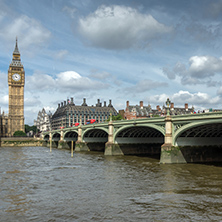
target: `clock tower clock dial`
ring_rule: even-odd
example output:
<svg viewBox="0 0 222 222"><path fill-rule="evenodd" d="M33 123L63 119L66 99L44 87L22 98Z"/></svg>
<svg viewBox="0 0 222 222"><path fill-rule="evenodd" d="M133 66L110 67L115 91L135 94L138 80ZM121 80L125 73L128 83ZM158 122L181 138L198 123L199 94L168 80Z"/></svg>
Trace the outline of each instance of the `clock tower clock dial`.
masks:
<svg viewBox="0 0 222 222"><path fill-rule="evenodd" d="M15 81L19 81L21 78L21 76L17 73L16 73L12 75L12 79Z"/></svg>
<svg viewBox="0 0 222 222"><path fill-rule="evenodd" d="M8 125L8 136L13 136L14 132L17 131L23 131L24 133L24 91L25 77L25 73L24 68L21 62L20 53L18 49L18 45L16 37L16 42L12 60L11 64L9 65L8 74L9 97L9 104Z"/></svg>

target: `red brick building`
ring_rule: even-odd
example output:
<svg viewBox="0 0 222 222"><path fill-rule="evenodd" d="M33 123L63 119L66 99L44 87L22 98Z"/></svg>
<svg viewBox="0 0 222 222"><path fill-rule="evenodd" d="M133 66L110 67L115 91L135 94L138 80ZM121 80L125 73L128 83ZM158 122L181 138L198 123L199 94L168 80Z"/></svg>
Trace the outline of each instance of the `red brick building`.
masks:
<svg viewBox="0 0 222 222"><path fill-rule="evenodd" d="M151 106L152 105L144 106L143 101L142 102L141 100L139 105L129 105L129 101L126 102L126 107L125 111L124 118L128 120L135 119L147 118L151 117L164 116L166 115L166 108L163 104L162 110L158 104L156 107L156 109L152 109ZM188 103L185 103L184 108L182 108L174 107L174 103L171 103L170 106L170 115L177 115L190 114L194 112L194 107L190 108L188 108Z"/></svg>

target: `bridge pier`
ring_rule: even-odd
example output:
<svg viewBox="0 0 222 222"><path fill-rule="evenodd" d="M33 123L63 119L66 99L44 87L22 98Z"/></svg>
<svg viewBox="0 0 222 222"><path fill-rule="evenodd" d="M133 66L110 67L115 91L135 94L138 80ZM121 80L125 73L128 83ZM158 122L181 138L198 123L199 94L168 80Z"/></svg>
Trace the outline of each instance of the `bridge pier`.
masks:
<svg viewBox="0 0 222 222"><path fill-rule="evenodd" d="M90 151L86 142L76 141L75 146L75 151L79 152L84 151Z"/></svg>
<svg viewBox="0 0 222 222"><path fill-rule="evenodd" d="M79 152L84 151L89 151L89 149L86 142L83 142L82 135L82 130L81 123L78 127L78 139L75 144L75 151Z"/></svg>
<svg viewBox="0 0 222 222"><path fill-rule="evenodd" d="M172 123L171 116L169 115L167 115L165 119L165 142L161 147L160 163L186 163L186 161L179 147L177 147L173 146L173 142L172 133L173 132L172 127Z"/></svg>
<svg viewBox="0 0 222 222"><path fill-rule="evenodd" d="M61 139L58 143L58 149L70 149L70 145L69 147L68 141L63 141L65 140L61 141Z"/></svg>
<svg viewBox="0 0 222 222"><path fill-rule="evenodd" d="M172 144L163 144L161 148L161 152L160 163L164 164L167 163L187 163L182 153L180 148L178 147L172 146Z"/></svg>
<svg viewBox="0 0 222 222"><path fill-rule="evenodd" d="M119 145L114 143L107 142L105 146L105 151L104 155L124 155Z"/></svg>
<svg viewBox="0 0 222 222"><path fill-rule="evenodd" d="M62 149L64 145L64 138L63 133L63 129L61 129L60 138L60 140L58 142L58 149Z"/></svg>
<svg viewBox="0 0 222 222"><path fill-rule="evenodd" d="M104 155L124 155L118 144L114 143L114 138L113 136L114 128L112 120L112 118L108 125L109 128L108 141L105 145L105 150Z"/></svg>

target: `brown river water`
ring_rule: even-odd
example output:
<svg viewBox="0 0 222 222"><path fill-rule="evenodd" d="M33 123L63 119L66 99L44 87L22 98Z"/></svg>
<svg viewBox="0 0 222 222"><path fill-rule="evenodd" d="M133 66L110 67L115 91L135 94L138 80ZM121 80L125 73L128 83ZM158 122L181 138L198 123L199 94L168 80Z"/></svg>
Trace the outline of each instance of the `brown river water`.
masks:
<svg viewBox="0 0 222 222"><path fill-rule="evenodd" d="M171 164L163 165L156 159L146 157L128 156L105 156L100 152L75 153L72 159L68 150L53 149L51 154L48 148L43 147L5 148L1 147L0 152L0 217L0 221L56 221L60 222L67 221L112 221L116 222L155 221L222 221L222 165L184 164Z"/></svg>

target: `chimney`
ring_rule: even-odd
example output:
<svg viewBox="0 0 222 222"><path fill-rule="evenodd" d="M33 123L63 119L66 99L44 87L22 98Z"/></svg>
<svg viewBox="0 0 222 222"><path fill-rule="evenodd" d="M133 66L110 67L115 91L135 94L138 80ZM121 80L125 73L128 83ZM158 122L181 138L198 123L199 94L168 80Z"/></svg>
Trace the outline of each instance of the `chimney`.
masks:
<svg viewBox="0 0 222 222"><path fill-rule="evenodd" d="M104 107L106 107L106 101L104 101Z"/></svg>
<svg viewBox="0 0 222 222"><path fill-rule="evenodd" d="M58 104L58 108L60 108L60 104Z"/></svg>
<svg viewBox="0 0 222 222"><path fill-rule="evenodd" d="M83 102L82 106L87 106L86 102L86 98L83 98Z"/></svg>
<svg viewBox="0 0 222 222"><path fill-rule="evenodd" d="M143 108L143 101L140 101L140 108L144 109Z"/></svg>
<svg viewBox="0 0 222 222"><path fill-rule="evenodd" d="M112 100L109 100L109 104L108 107L113 107L112 104Z"/></svg>
<svg viewBox="0 0 222 222"><path fill-rule="evenodd" d="M71 97L71 104L74 104L73 99L73 97Z"/></svg>
<svg viewBox="0 0 222 222"><path fill-rule="evenodd" d="M157 111L161 110L160 109L160 106L158 104L156 107Z"/></svg>
<svg viewBox="0 0 222 222"><path fill-rule="evenodd" d="M100 99L97 99L97 102L96 107L100 107Z"/></svg>
<svg viewBox="0 0 222 222"><path fill-rule="evenodd" d="M188 103L185 103L185 108L187 112L188 109Z"/></svg>
<svg viewBox="0 0 222 222"><path fill-rule="evenodd" d="M129 107L129 101L126 102L126 107Z"/></svg>
<svg viewBox="0 0 222 222"><path fill-rule="evenodd" d="M66 106L66 101L64 101L64 106Z"/></svg>
<svg viewBox="0 0 222 222"><path fill-rule="evenodd" d="M63 106L63 102L61 102L61 108Z"/></svg>
<svg viewBox="0 0 222 222"><path fill-rule="evenodd" d="M69 103L69 99L67 99L67 106Z"/></svg>
<svg viewBox="0 0 222 222"><path fill-rule="evenodd" d="M171 109L174 109L174 103L171 103L170 106Z"/></svg>

